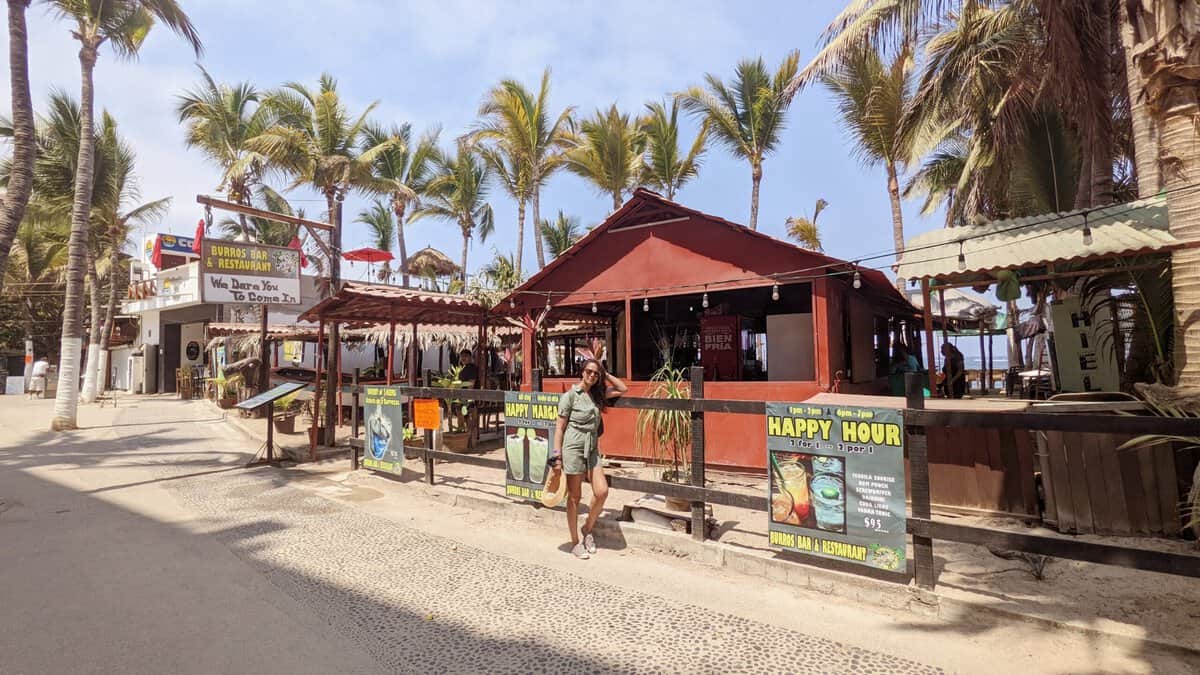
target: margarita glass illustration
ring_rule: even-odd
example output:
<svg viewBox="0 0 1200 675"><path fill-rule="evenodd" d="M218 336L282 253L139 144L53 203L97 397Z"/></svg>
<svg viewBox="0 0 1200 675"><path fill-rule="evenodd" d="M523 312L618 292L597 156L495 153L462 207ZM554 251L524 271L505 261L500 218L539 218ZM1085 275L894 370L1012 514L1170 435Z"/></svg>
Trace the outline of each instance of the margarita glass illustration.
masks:
<svg viewBox="0 0 1200 675"><path fill-rule="evenodd" d="M383 458L390 445L392 430L392 421L384 414L381 406L377 406L367 421L368 441L369 439L368 449L374 459L379 460Z"/></svg>

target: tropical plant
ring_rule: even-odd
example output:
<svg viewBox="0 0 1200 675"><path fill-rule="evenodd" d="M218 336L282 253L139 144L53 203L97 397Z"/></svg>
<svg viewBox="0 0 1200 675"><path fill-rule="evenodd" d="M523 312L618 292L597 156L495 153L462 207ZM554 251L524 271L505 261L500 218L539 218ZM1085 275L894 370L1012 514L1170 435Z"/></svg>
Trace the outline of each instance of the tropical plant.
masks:
<svg viewBox="0 0 1200 675"><path fill-rule="evenodd" d="M672 99L669 111L663 104L658 102L647 104L648 113L639 121L646 140L645 161L642 180L645 184L664 194L671 201L680 189L698 175L709 132L709 122L705 119L686 154L682 154L679 144L680 130L678 122L679 99Z"/></svg>
<svg viewBox="0 0 1200 675"><path fill-rule="evenodd" d="M715 139L736 157L747 160L751 167L752 187L749 227L756 231L759 203L759 189L763 174L762 164L765 158L777 148L785 123L786 112L792 98L787 86L795 77L798 67L799 52L790 52L773 74L769 73L762 58L740 61L729 84L712 74L705 74L707 90L694 86L679 96L683 107L707 122Z"/></svg>
<svg viewBox="0 0 1200 675"><path fill-rule="evenodd" d="M1173 379L1171 355L1174 337L1171 269L1165 258L1154 256L1140 256L1117 262L1106 261L1092 265L1110 270L1085 279L1078 290L1082 305L1086 307L1105 305L1110 309L1104 321L1107 325L1098 326L1101 337L1096 349L1111 351L1121 363L1122 391L1134 392L1138 383L1170 383Z"/></svg>
<svg viewBox="0 0 1200 675"><path fill-rule="evenodd" d="M388 205L376 199L369 208L362 210L357 217L355 221L366 225L370 234L370 242L372 246L384 251L389 251L398 226ZM389 281L393 273L389 261L385 260L377 273L379 281Z"/></svg>
<svg viewBox="0 0 1200 675"><path fill-rule="evenodd" d="M437 154L437 139L440 131L436 128L428 131L413 145L411 125L405 124L385 128L374 124L368 124L364 127L360 148L364 153L378 147L384 149L376 155L371 165L374 176L379 184L377 188L388 195L395 218L395 238L398 245L399 263L403 286L409 286L408 259L404 228L409 211L419 205L433 171L434 160ZM378 247L385 250L391 250L389 245Z"/></svg>
<svg viewBox="0 0 1200 675"><path fill-rule="evenodd" d="M260 94L252 84L245 82L233 84L218 84L203 67L198 65L203 78L201 86L180 96L177 107L180 122L186 124L185 142L189 148L198 148L210 160L219 166L222 172L218 190L225 192L229 201L239 204L251 205L255 189L261 185L266 159L262 154L250 150L248 142L265 131L271 123L269 110L260 104ZM251 235L246 215L239 214L238 221L244 234Z"/></svg>
<svg viewBox="0 0 1200 675"><path fill-rule="evenodd" d="M277 246L289 246L299 233L299 226L257 216L242 216L240 213L238 218L228 217L223 218L215 224L222 232L222 238L229 240L248 239L261 244ZM302 213L295 212L288 201L276 191L265 185L260 185L250 200L250 205L262 210L285 215L296 215L303 217Z"/></svg>
<svg viewBox="0 0 1200 675"><path fill-rule="evenodd" d="M426 202L413 214L413 219L431 216L451 221L458 227L463 240L460 269L462 287L465 289L468 251L471 240L478 234L480 241L485 241L494 232L494 220L492 207L487 201L491 170L475 150L465 143L459 143L455 154L451 156L439 153L436 163L436 173L428 185Z"/></svg>
<svg viewBox="0 0 1200 675"><path fill-rule="evenodd" d="M563 162L562 154L569 145L569 129L574 108L567 108L555 116L549 108L550 70L546 69L543 73L536 95L514 79L506 79L489 91L479 111L482 118L481 126L472 134L472 138L489 142L504 156L513 176L518 177L525 171L534 224L540 222L540 189ZM526 191L523 181L513 196L518 202L518 235L516 258L518 269L523 269L524 207L521 197ZM534 230L535 250L539 268L546 266L540 234L535 226Z"/></svg>
<svg viewBox="0 0 1200 675"><path fill-rule="evenodd" d="M521 285L523 278L516 266L514 254L502 254L498 251L494 251L494 259L481 269L481 273L488 282L491 289L506 294Z"/></svg>
<svg viewBox="0 0 1200 675"><path fill-rule="evenodd" d="M615 104L606 111L597 110L594 117L584 120L580 125L579 132L572 137L573 146L565 155L566 165L569 170L591 182L598 191L611 197L614 212L620 208L626 195L640 185L643 172L643 156L646 150L646 135L639 125L630 115L621 113Z"/></svg>
<svg viewBox="0 0 1200 675"><path fill-rule="evenodd" d="M814 206L813 214L810 218L806 216L789 217L786 221L786 230L788 236L810 250L821 252L823 248L819 230L817 226L817 219L822 211L828 206L828 202L822 198L818 198Z"/></svg>
<svg viewBox="0 0 1200 675"><path fill-rule="evenodd" d="M13 243L10 264L6 271L7 281L1 304L19 307L20 320L25 338L40 344L40 326L61 325L62 291L67 258L67 242L69 235L69 219L64 213L44 208L36 199L31 201Z"/></svg>
<svg viewBox="0 0 1200 675"><path fill-rule="evenodd" d="M29 4L28 0L8 3L9 74L12 109L12 128L13 149L3 204L0 208L0 294L2 294L11 250L32 193L33 169L35 153L35 130L28 70L28 42L26 20L26 10Z"/></svg>
<svg viewBox="0 0 1200 675"><path fill-rule="evenodd" d="M467 412L465 401L460 399L445 399L445 406L451 414L447 415L448 419L448 433L459 433L466 432L464 416ZM433 377L431 382L434 387L446 389L464 389L472 387L471 383L460 380L464 366L459 366L450 366L446 373Z"/></svg>
<svg viewBox="0 0 1200 675"><path fill-rule="evenodd" d="M665 480L685 482L690 476L691 419L690 412L679 410L644 409L638 412L635 428L635 446L640 452L646 443L650 444L651 455L656 462L670 465L671 469L662 475ZM691 398L690 382L685 369L673 367L669 361L652 375L646 397L654 399L678 400Z"/></svg>
<svg viewBox="0 0 1200 675"><path fill-rule="evenodd" d="M71 34L81 45L78 55L81 67L81 109L78 158L75 175L60 356L59 379L51 428L55 430L75 429L80 352L82 341L82 298L94 169L94 71L100 47L107 41L120 56L136 56L155 20L161 22L188 41L198 56L201 50L200 40L190 20L175 0L109 0L105 2L85 2L81 0L46 0L56 14L74 24Z"/></svg>
<svg viewBox="0 0 1200 675"><path fill-rule="evenodd" d="M574 245L585 234L577 216L567 216L560 208L554 221L543 220L538 224L542 234L542 239L546 247L546 252L551 259L556 258Z"/></svg>

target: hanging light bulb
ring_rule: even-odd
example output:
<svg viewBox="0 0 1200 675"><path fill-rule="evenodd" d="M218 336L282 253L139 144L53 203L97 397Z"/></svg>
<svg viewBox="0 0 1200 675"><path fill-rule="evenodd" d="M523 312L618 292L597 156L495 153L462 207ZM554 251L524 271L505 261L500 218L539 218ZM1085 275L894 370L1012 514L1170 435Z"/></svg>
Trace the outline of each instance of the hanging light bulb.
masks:
<svg viewBox="0 0 1200 675"><path fill-rule="evenodd" d="M772 294L771 296L773 301L778 301L780 297L780 291L778 283L775 283L772 288Z"/></svg>
<svg viewBox="0 0 1200 675"><path fill-rule="evenodd" d="M595 300L593 300L591 307L591 311L594 315L598 312L598 308Z"/></svg>
<svg viewBox="0 0 1200 675"><path fill-rule="evenodd" d="M967 266L966 267L966 262L965 255L963 251L963 242L959 241L960 249L958 255L958 271L965 271Z"/></svg>
<svg viewBox="0 0 1200 675"><path fill-rule="evenodd" d="M702 307L706 309L709 307L709 299L707 291L705 291L702 297Z"/></svg>
<svg viewBox="0 0 1200 675"><path fill-rule="evenodd" d="M550 294L547 294L545 308L548 312L551 308Z"/></svg>
<svg viewBox="0 0 1200 675"><path fill-rule="evenodd" d="M1090 247L1093 243L1093 235L1087 219L1088 215L1087 210L1083 214L1084 225L1083 230L1083 244Z"/></svg>
<svg viewBox="0 0 1200 675"><path fill-rule="evenodd" d="M853 280L852 284L854 289L861 289L862 283L860 272L856 269L853 276Z"/></svg>
<svg viewBox="0 0 1200 675"><path fill-rule="evenodd" d="M650 311L650 307L648 298L645 298L643 302L643 310L644 312L648 312Z"/></svg>

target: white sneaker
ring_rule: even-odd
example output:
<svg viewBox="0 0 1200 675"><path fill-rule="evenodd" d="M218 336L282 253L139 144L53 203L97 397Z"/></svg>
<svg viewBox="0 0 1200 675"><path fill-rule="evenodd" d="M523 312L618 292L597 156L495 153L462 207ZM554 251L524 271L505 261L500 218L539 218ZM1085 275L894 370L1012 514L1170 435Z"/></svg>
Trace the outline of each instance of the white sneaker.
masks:
<svg viewBox="0 0 1200 675"><path fill-rule="evenodd" d="M589 553L582 542L575 545L571 551L574 556L580 559L585 560L590 557Z"/></svg>
<svg viewBox="0 0 1200 675"><path fill-rule="evenodd" d="M584 534L583 545L588 554L596 554L597 550L593 534L589 533L585 535Z"/></svg>

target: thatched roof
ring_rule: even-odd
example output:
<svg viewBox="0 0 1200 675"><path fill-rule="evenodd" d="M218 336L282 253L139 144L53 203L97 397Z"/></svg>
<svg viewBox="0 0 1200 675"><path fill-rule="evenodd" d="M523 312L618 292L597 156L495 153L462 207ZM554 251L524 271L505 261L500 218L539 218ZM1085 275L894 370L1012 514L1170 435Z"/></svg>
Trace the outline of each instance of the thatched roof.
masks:
<svg viewBox="0 0 1200 675"><path fill-rule="evenodd" d="M460 269L447 255L438 250L431 247L427 247L408 257L407 264L409 273L417 276L426 277L452 276L458 273Z"/></svg>

